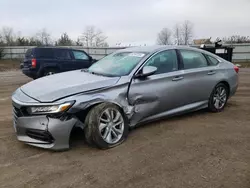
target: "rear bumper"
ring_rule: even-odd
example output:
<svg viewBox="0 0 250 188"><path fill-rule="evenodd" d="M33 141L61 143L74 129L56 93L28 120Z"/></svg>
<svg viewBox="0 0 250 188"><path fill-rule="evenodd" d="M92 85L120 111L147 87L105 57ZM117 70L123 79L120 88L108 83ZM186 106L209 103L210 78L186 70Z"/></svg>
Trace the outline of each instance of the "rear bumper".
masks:
<svg viewBox="0 0 250 188"><path fill-rule="evenodd" d="M231 96L235 95L235 93L236 93L238 88L238 84L237 84L233 86L230 91L229 97L233 97Z"/></svg>
<svg viewBox="0 0 250 188"><path fill-rule="evenodd" d="M231 97L236 94L238 88L239 82L239 78L237 73L233 78L232 76L232 78L229 83L230 83L230 90L229 97Z"/></svg>
<svg viewBox="0 0 250 188"><path fill-rule="evenodd" d="M34 79L37 78L37 71L29 69L30 68L22 68L22 73L27 76Z"/></svg>

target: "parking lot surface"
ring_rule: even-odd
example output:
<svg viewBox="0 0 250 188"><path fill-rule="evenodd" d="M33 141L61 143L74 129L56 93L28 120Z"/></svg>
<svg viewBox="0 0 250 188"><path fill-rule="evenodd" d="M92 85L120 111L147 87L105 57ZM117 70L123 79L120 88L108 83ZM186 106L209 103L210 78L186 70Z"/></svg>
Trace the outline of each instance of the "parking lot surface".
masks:
<svg viewBox="0 0 250 188"><path fill-rule="evenodd" d="M84 143L82 133L75 134L72 139L72 149L64 152L53 152L26 145L17 141L12 124L11 105L10 95L15 89L31 80L17 71L0 72L0 183L0 187L61 187L77 187L81 188L90 187L104 187L134 188L139 187L148 188L156 187L201 188L205 187L214 188L250 188L250 69L240 69L240 84L236 95L230 99L224 111L220 113L210 113L205 110L160 121L142 126L130 132L127 141L115 148L108 150L100 150L89 147Z"/></svg>

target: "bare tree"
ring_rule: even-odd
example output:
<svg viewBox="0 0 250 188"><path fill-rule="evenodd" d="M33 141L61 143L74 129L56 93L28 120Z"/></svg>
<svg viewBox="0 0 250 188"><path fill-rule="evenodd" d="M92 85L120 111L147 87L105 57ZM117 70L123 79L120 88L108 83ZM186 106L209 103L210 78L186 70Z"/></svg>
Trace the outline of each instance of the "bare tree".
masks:
<svg viewBox="0 0 250 188"><path fill-rule="evenodd" d="M83 42L82 44L80 37L79 39L79 36L75 42L76 46L83 46Z"/></svg>
<svg viewBox="0 0 250 188"><path fill-rule="evenodd" d="M186 45L190 44L191 40L193 36L193 25L190 21L186 20L183 24L181 29L182 37L184 45Z"/></svg>
<svg viewBox="0 0 250 188"><path fill-rule="evenodd" d="M239 43L250 43L250 39L249 36L244 36L236 35L232 35L234 36L224 37L222 40L223 42L228 44Z"/></svg>
<svg viewBox="0 0 250 188"><path fill-rule="evenodd" d="M4 46L3 38L2 37L0 33L0 59L2 59L3 58L5 54L4 53L4 48L1 47Z"/></svg>
<svg viewBox="0 0 250 188"><path fill-rule="evenodd" d="M35 37L31 37L29 40L29 46L42 46L43 45L40 40Z"/></svg>
<svg viewBox="0 0 250 188"><path fill-rule="evenodd" d="M46 45L47 46L51 44L51 37L50 35L45 28L43 29L36 34L36 36L37 40L38 40L40 41L42 45Z"/></svg>
<svg viewBox="0 0 250 188"><path fill-rule="evenodd" d="M107 41L106 43L107 36L105 36L101 30L98 30L96 33L95 37L94 38L94 46L97 47L107 47L108 45Z"/></svg>
<svg viewBox="0 0 250 188"><path fill-rule="evenodd" d="M172 43L172 38L171 40L172 32L167 28L163 28L159 34L158 32L157 43L157 44L162 45L168 45Z"/></svg>
<svg viewBox="0 0 250 188"><path fill-rule="evenodd" d="M173 34L176 46L177 45L182 45L183 43L182 35L181 30L181 28L179 24L177 24L174 26L173 33Z"/></svg>
<svg viewBox="0 0 250 188"><path fill-rule="evenodd" d="M19 36L16 40L16 45L21 46L29 46L30 42L28 38L23 37Z"/></svg>
<svg viewBox="0 0 250 188"><path fill-rule="evenodd" d="M3 29L2 27L2 33L1 31L2 35L2 38L4 43L9 46L12 45L16 44L15 43L15 36L12 28L8 27L4 27Z"/></svg>
<svg viewBox="0 0 250 188"><path fill-rule="evenodd" d="M109 44L107 42L103 42L101 45L101 47L109 47Z"/></svg>
<svg viewBox="0 0 250 188"><path fill-rule="evenodd" d="M4 55L5 57L4 49L5 48L0 47L0 59L3 59Z"/></svg>
<svg viewBox="0 0 250 188"><path fill-rule="evenodd" d="M81 40L82 40L84 46L91 47L101 47L105 44L106 44L107 35L106 37L101 30L96 28L95 26L87 26L81 36Z"/></svg>
<svg viewBox="0 0 250 188"><path fill-rule="evenodd" d="M0 32L0 46L3 46L4 44L3 38Z"/></svg>

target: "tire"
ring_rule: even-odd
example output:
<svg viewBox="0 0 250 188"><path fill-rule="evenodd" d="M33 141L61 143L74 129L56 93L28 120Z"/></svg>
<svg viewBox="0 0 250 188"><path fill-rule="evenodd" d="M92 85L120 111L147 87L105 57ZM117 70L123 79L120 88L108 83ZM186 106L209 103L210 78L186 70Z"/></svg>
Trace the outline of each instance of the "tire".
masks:
<svg viewBox="0 0 250 188"><path fill-rule="evenodd" d="M87 125L84 130L85 141L89 146L96 147L92 138L91 130L92 126L88 126L89 122L89 120L91 113L89 112L86 117L85 119L85 123L83 124Z"/></svg>
<svg viewBox="0 0 250 188"><path fill-rule="evenodd" d="M221 83L220 83L216 85L211 94L209 99L208 108L211 112L219 112L223 111L227 103L227 102L229 95L229 89L225 84Z"/></svg>
<svg viewBox="0 0 250 188"><path fill-rule="evenodd" d="M113 104L109 103L103 103L93 107L89 112L85 120L85 124L86 126L84 131L85 135L85 139L87 143L91 146L95 146L101 149L107 149L115 147L119 145L125 141L128 135L129 129L127 118L125 117L123 113L119 107Z"/></svg>
<svg viewBox="0 0 250 188"><path fill-rule="evenodd" d="M59 72L58 70L53 68L48 68L50 69L46 69L43 71L43 75L41 76L47 76L55 74Z"/></svg>

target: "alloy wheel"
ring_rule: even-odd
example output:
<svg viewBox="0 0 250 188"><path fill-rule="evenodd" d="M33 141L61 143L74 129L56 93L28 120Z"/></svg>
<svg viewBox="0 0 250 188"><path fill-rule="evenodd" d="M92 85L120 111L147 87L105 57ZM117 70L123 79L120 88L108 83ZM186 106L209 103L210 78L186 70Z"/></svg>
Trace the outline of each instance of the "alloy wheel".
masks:
<svg viewBox="0 0 250 188"><path fill-rule="evenodd" d="M106 108L108 109L104 110L99 119L99 131L104 141L109 144L116 144L121 138L123 134L124 130L124 120L122 115L117 109L111 108Z"/></svg>
<svg viewBox="0 0 250 188"><path fill-rule="evenodd" d="M46 76L47 76L55 74L55 72L50 72L52 71L48 72L47 71Z"/></svg>
<svg viewBox="0 0 250 188"><path fill-rule="evenodd" d="M218 87L218 89L217 87L213 97L213 103L215 108L218 109L218 110L223 108L226 103L227 97L227 92L225 88L223 87Z"/></svg>

